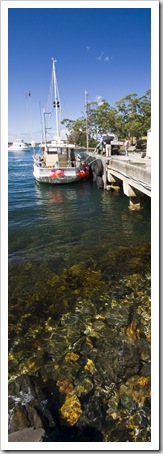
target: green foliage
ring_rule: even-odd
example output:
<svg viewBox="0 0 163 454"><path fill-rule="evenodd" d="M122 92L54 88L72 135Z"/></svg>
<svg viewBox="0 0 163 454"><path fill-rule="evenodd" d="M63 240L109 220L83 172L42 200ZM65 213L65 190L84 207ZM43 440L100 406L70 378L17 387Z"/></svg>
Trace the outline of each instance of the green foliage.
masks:
<svg viewBox="0 0 163 454"><path fill-rule="evenodd" d="M147 130L150 128L151 108L151 90L148 90L144 96L140 98L138 98L136 93L130 94L120 100L116 102L117 110L117 117L118 133L120 128L121 137L129 136L132 140L134 136L137 139L147 134Z"/></svg>
<svg viewBox="0 0 163 454"><path fill-rule="evenodd" d="M86 133L88 134L89 146L95 146L97 142L96 135L102 134L106 134L110 131L120 138L129 137L132 143L134 136L137 140L144 135L146 135L151 123L151 90L149 89L142 97L138 98L136 93L130 94L116 102L113 108L104 98L99 102L92 102L87 104L87 132L86 129L86 119L84 116L76 120L64 119L61 123L66 125L69 133L68 138L69 142L73 142L79 146L86 147Z"/></svg>
<svg viewBox="0 0 163 454"><path fill-rule="evenodd" d="M74 120L65 119L61 122L67 127L69 133L68 140L69 138L69 142L75 143L81 146L85 146L86 144L86 126L84 117L81 117L80 119Z"/></svg>

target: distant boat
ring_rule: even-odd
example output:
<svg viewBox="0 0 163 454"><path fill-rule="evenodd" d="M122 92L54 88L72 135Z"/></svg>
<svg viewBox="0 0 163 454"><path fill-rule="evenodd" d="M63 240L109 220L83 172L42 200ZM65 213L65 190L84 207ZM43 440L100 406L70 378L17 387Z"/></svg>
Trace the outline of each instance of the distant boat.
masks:
<svg viewBox="0 0 163 454"><path fill-rule="evenodd" d="M8 151L30 151L31 149L31 148L27 143L26 144L23 140L19 139L15 141L14 140L13 144L8 147Z"/></svg>
<svg viewBox="0 0 163 454"><path fill-rule="evenodd" d="M52 70L51 89L53 92L54 97L53 106L55 109L56 129L57 135L52 141L48 142L47 139L47 130L51 128L46 127L46 116L52 112L44 112L44 130L45 142L41 144L40 148L41 152L34 155L34 169L33 174L36 180L41 183L62 184L76 182L82 178L89 176L89 170L85 163L82 163L77 154L75 154L75 144L69 144L67 140L62 139L60 132L60 101L58 87L57 85L56 68L55 66L56 60L52 58Z"/></svg>

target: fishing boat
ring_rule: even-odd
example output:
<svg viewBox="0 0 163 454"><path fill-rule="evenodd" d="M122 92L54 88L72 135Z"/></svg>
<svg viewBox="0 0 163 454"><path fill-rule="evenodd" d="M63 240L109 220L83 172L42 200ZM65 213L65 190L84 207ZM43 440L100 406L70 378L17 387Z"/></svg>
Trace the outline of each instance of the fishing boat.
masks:
<svg viewBox="0 0 163 454"><path fill-rule="evenodd" d="M31 147L26 143L22 140L21 139L17 139L17 140L12 143L14 144L12 144L8 147L8 151L30 151L31 149Z"/></svg>
<svg viewBox="0 0 163 454"><path fill-rule="evenodd" d="M52 58L52 74L50 92L51 94L53 92L54 99L52 103L55 110L56 136L50 141L47 140L48 128L49 130L48 123L49 116L52 112L46 111L44 113L44 143L41 144L40 148L40 152L33 155L34 163L34 169L33 174L36 180L41 183L60 184L71 183L79 181L81 178L88 177L89 173L89 169L87 165L80 160L79 157L75 152L75 145L68 143L68 140L61 137L61 127L60 114L61 106L57 82L56 71L56 59Z"/></svg>

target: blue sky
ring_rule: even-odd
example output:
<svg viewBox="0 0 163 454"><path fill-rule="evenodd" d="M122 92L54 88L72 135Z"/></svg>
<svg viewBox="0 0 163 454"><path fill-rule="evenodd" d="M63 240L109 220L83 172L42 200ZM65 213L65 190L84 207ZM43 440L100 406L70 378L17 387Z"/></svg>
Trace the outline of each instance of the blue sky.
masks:
<svg viewBox="0 0 163 454"><path fill-rule="evenodd" d="M31 137L36 140L41 140L40 103L42 108L46 108L51 77L52 57L57 58L57 76L62 108L62 117L75 119L83 115L85 100L85 89L88 93L88 101L93 101L103 97L112 106L121 98L131 93L136 92L138 96L142 96L151 86L151 8L122 8L34 8L10 8L8 10L8 135L9 140L19 137L29 141ZM30 89L31 97L25 97L24 92L28 93ZM142 3L137 1L138 6Z"/></svg>

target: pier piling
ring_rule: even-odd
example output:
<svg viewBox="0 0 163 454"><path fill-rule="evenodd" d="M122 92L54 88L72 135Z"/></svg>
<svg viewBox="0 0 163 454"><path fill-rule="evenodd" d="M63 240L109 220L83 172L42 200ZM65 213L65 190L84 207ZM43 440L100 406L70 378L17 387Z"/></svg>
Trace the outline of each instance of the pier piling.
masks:
<svg viewBox="0 0 163 454"><path fill-rule="evenodd" d="M142 195L146 195L151 198L151 159L148 157L143 158L137 153L129 153L129 156L120 155L116 156L104 156L96 153L96 155L92 154L93 161L91 166L91 160L90 165L92 169L93 175L93 179L96 183L99 188L103 188L106 190L111 190L120 191L121 187L124 193L129 199L129 208L133 210L140 210L140 202ZM110 145L107 145L107 155L110 149L109 150ZM89 153L89 157L91 157L91 153Z"/></svg>

